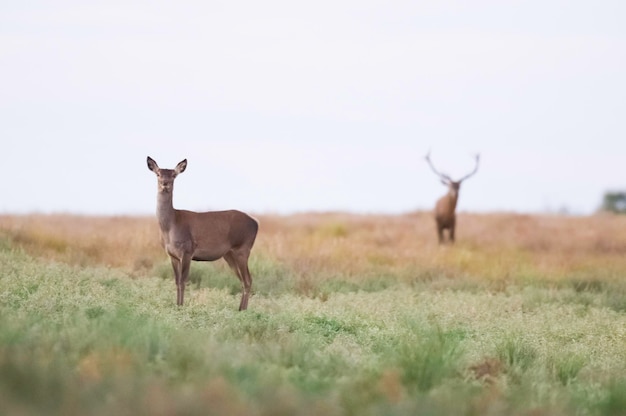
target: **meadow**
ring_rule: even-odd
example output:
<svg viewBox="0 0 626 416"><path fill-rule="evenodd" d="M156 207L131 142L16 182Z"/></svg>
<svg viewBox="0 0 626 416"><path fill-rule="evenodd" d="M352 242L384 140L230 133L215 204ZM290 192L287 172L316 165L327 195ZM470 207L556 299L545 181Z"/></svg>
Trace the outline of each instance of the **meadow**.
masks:
<svg viewBox="0 0 626 416"><path fill-rule="evenodd" d="M246 312L238 312L240 284L224 262L193 263L184 307L175 306L176 292L169 261L160 246L157 221L150 217L88 217L65 215L0 216L0 414L13 415L226 415L452 415L626 415L626 216L601 215L580 217L504 214L460 214L456 245L439 247L431 213L416 212L403 215L356 215L335 212L260 216L260 230L250 263L254 292Z"/></svg>

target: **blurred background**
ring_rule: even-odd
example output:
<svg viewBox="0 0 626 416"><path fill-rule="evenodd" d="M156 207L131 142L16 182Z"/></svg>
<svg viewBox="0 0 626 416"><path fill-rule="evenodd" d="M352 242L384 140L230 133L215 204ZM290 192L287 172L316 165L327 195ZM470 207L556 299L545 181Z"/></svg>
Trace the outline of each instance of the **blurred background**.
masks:
<svg viewBox="0 0 626 416"><path fill-rule="evenodd" d="M496 1L318 1L311 5L284 1L162 1L38 2L3 2L0 6L0 164L5 174L0 184L0 213L62 212L88 214L152 214L155 210L156 179L144 161L149 154L165 169L187 157L189 169L176 180L175 207L199 210L234 208L260 213L289 213L305 211L346 211L360 213L397 213L429 209L445 190L422 158L429 150L436 168L458 178L473 169L473 154L481 153L480 171L463 185L458 209L462 211L485 212L498 211L591 214L599 208L606 192L623 190L626 149L626 25L626 3L615 0L589 2L556 0L500 2Z"/></svg>

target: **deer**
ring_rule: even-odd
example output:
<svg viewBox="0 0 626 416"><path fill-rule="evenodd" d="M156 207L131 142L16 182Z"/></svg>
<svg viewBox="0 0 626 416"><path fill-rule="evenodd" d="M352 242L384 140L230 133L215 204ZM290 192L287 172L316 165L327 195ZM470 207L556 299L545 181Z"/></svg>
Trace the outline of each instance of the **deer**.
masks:
<svg viewBox="0 0 626 416"><path fill-rule="evenodd" d="M257 220L238 210L200 212L173 209L173 193L174 179L187 168L187 158L178 163L174 169L161 169L153 159L148 156L147 161L148 168L157 175L158 184L156 213L160 229L161 243L171 261L177 288L177 306L183 306L185 288L189 275L191 261L214 261L223 258L239 279L242 286L242 295L238 311L246 310L252 286L252 279L248 266L248 259L255 241L259 226Z"/></svg>
<svg viewBox="0 0 626 416"><path fill-rule="evenodd" d="M425 158L433 172L438 175L444 185L448 186L448 193L438 200L435 207L435 217L438 235L439 244L444 244L444 230L448 230L450 243L454 243L455 239L456 213L455 213L458 200L459 192L462 182L477 173L480 157L479 153L475 157L475 164L474 170L457 181L454 181L449 175L438 172L430 160L430 151Z"/></svg>

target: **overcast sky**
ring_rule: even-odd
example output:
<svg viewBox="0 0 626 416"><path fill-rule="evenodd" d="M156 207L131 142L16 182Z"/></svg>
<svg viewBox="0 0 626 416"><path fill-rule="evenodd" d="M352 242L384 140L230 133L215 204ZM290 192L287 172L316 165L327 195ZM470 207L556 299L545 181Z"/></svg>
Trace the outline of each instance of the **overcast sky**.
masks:
<svg viewBox="0 0 626 416"><path fill-rule="evenodd" d="M199 210L235 208L257 213L339 210L363 213L398 213L431 208L445 190L422 158L429 150L437 168L457 178L472 170L474 153L481 153L480 171L461 188L460 211L554 212L564 209L582 215L595 211L605 190L626 189L626 2L622 0L440 1L421 0L275 1L32 1L0 1L0 167L5 174L0 183L0 213L63 212L94 214L151 214L155 211L156 179L144 161L148 155L168 169L187 157L188 169L176 180L175 207Z"/></svg>

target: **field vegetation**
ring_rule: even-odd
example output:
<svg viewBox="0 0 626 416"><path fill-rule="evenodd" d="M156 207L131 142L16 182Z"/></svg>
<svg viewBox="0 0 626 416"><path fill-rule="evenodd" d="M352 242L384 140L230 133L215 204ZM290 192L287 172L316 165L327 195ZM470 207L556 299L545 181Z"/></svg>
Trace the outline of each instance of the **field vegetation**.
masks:
<svg viewBox="0 0 626 416"><path fill-rule="evenodd" d="M331 213L260 217L260 232L251 259L254 295L246 312L237 312L240 284L224 262L192 263L191 281L183 308L175 306L176 291L168 258L159 245L158 225L153 217L87 217L63 215L0 216L0 414L99 415L223 415L380 415L426 414L433 415L621 415L626 413L626 217L614 215L576 217L503 214L460 214L455 246L438 246L432 215L419 212L394 216Z"/></svg>

